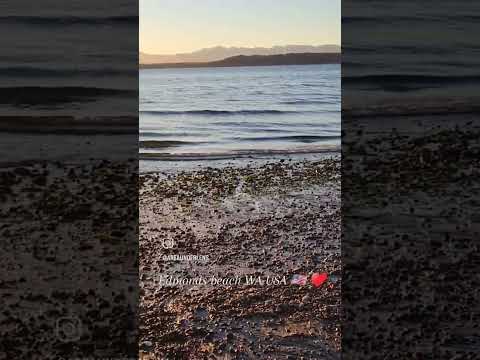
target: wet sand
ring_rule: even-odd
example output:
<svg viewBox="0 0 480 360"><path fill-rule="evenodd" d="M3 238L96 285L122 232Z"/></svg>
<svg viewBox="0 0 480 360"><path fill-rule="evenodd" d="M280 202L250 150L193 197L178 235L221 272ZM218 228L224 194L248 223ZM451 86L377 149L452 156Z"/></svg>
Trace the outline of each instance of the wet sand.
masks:
<svg viewBox="0 0 480 360"><path fill-rule="evenodd" d="M204 167L199 170L162 171L140 175L140 352L147 359L340 359L341 283L340 240L340 160L337 155L315 161L273 160L266 163L254 162L241 166ZM310 276L316 272L327 272L330 278L318 288L311 284ZM289 284L294 274L308 275L306 285ZM265 283L246 284L246 276L259 277ZM173 286L172 280L198 283ZM212 278L226 283L211 284ZM180 258L163 258L174 255Z"/></svg>

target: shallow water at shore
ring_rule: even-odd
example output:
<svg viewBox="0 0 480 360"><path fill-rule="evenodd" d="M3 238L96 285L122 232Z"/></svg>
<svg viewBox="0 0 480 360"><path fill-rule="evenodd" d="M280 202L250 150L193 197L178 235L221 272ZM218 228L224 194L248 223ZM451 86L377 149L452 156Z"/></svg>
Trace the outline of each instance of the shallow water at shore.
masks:
<svg viewBox="0 0 480 360"><path fill-rule="evenodd" d="M303 152L288 153L284 152L277 154L273 153L265 154L257 154L232 156L231 154L216 157L211 155L204 157L193 156L191 157L179 156L165 157L161 160L155 159L144 159L140 158L139 167L141 173L169 172L174 172L186 170L196 170L204 168L215 168L236 167L240 168L247 167L254 167L261 166L273 161L283 162L312 161L317 161L333 157L340 157L340 151L333 149L331 151Z"/></svg>

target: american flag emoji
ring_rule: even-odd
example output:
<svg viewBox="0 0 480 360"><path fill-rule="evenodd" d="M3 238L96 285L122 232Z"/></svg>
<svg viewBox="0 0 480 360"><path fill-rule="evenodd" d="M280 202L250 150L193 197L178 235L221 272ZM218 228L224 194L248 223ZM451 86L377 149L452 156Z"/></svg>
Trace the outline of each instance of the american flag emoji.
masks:
<svg viewBox="0 0 480 360"><path fill-rule="evenodd" d="M304 285L307 283L308 277L304 275L300 275L296 274L295 276L294 274L291 280L291 284L294 285Z"/></svg>

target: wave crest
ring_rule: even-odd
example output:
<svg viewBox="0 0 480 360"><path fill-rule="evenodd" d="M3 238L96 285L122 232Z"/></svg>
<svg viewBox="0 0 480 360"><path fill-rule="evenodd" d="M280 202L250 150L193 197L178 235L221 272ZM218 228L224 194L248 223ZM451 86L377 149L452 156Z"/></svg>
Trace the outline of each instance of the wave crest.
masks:
<svg viewBox="0 0 480 360"><path fill-rule="evenodd" d="M293 111L271 110L239 110L235 111L221 110L191 110L189 111L140 111L141 114L154 115L208 115L212 116L219 115L256 115L269 114L273 115L278 114L289 114L300 113L297 111Z"/></svg>

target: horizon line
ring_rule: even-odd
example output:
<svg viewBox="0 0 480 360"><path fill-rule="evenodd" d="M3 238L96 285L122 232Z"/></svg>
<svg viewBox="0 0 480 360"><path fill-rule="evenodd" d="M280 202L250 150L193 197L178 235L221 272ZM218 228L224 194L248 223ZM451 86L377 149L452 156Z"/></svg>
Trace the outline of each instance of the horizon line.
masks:
<svg viewBox="0 0 480 360"><path fill-rule="evenodd" d="M265 48L269 49L277 47L298 46L310 46L314 47L327 46L336 46L341 47L341 44L329 43L327 44L314 45L312 44L287 44L283 45L261 46L234 46L218 45L209 47L199 48L195 50L181 52L173 53L157 53L147 52L143 50L139 49L139 53L142 53L148 55L172 55L187 54L207 49L220 48L224 48L228 49L235 48L244 48L248 49Z"/></svg>

